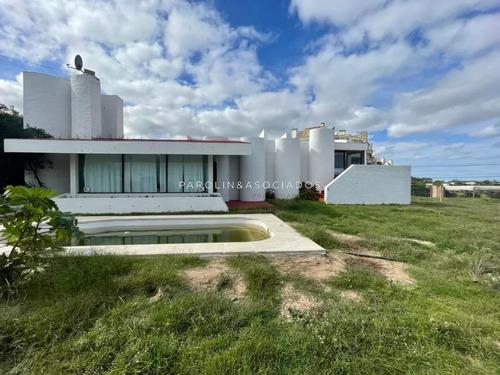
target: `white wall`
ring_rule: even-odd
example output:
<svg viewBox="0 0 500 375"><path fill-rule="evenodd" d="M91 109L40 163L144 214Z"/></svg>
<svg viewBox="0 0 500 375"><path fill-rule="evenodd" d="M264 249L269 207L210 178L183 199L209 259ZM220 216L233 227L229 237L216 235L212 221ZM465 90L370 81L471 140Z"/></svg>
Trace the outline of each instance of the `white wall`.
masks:
<svg viewBox="0 0 500 375"><path fill-rule="evenodd" d="M101 136L104 138L123 138L123 100L119 96L113 95L101 95L101 103L102 131Z"/></svg>
<svg viewBox="0 0 500 375"><path fill-rule="evenodd" d="M100 89L100 81L94 76L87 74L79 74L71 77L71 98L72 138L90 139L102 136L101 94Z"/></svg>
<svg viewBox="0 0 500 375"><path fill-rule="evenodd" d="M23 114L25 128L28 124L32 127L42 128L56 138L70 138L71 134L71 91L70 82L66 79L39 73L27 72L23 72L23 99L24 105Z"/></svg>
<svg viewBox="0 0 500 375"><path fill-rule="evenodd" d="M265 139L257 137L245 137L240 139L245 142L251 142L252 146L252 153L249 155L242 155L240 158L240 177L242 185L242 189L240 191L240 200L250 202L259 202L265 200L265 189L263 185L265 181Z"/></svg>
<svg viewBox="0 0 500 375"><path fill-rule="evenodd" d="M60 154L46 154L45 157L53 163L51 169L47 166L43 169L38 170L37 174L46 187L60 194L69 193L70 191L70 155ZM33 174L27 171L25 173L25 179L28 184L39 186Z"/></svg>
<svg viewBox="0 0 500 375"><path fill-rule="evenodd" d="M168 197L116 197L110 198L110 196L92 197L87 197L77 198L55 197L54 200L61 211L67 211L76 214L118 214L139 213L184 212L192 211L194 212L211 211L228 211L228 207L220 196L208 196L190 197L186 196Z"/></svg>
<svg viewBox="0 0 500 375"><path fill-rule="evenodd" d="M309 178L310 182L319 184L319 190L323 190L327 184L328 184L333 180L335 171L334 164L335 147L334 142L334 129L328 128L323 128L311 129L309 135Z"/></svg>
<svg viewBox="0 0 500 375"><path fill-rule="evenodd" d="M298 138L278 138L275 143L275 179L278 186L275 190L275 196L279 199L292 199L298 197L298 184L300 184L301 170L301 157L300 142Z"/></svg>
<svg viewBox="0 0 500 375"><path fill-rule="evenodd" d="M350 167L325 187L325 202L331 204L367 204L371 205L388 204L411 204L411 166L405 166L360 165L351 165Z"/></svg>

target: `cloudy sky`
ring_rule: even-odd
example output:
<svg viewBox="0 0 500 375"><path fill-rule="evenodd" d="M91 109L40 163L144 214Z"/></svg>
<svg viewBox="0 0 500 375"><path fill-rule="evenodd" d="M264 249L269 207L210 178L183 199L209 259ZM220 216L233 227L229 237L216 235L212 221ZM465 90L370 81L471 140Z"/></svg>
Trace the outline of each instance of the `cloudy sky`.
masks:
<svg viewBox="0 0 500 375"><path fill-rule="evenodd" d="M302 129L324 122L329 126L353 132L368 130L378 155L402 164L414 165L412 175L448 179L500 179L500 0L239 0L186 1L182 0L117 0L112 2L91 0L0 0L0 102L14 106L22 112L22 70L28 70L69 77L73 73L65 67L78 53L84 58L84 67L96 71L104 92L121 96L125 102L125 132L127 137L164 138L185 135L199 136L215 134L233 137L257 135L265 128L275 137L296 127Z"/></svg>

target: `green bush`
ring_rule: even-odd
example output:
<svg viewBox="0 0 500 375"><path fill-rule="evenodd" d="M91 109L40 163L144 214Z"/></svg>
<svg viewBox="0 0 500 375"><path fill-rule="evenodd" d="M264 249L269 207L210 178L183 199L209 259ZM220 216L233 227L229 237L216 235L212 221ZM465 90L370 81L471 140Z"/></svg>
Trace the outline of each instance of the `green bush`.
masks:
<svg viewBox="0 0 500 375"><path fill-rule="evenodd" d="M411 187L411 195L414 196L418 196L429 197L430 195L430 188L425 186L413 185Z"/></svg>
<svg viewBox="0 0 500 375"><path fill-rule="evenodd" d="M315 185L310 186L310 183L302 182L300 187L299 190L299 199L316 201L319 200L320 195Z"/></svg>
<svg viewBox="0 0 500 375"><path fill-rule="evenodd" d="M52 251L60 249L62 244L70 242L71 238L81 236L77 226L77 221L74 216L60 212L56 204L51 198L57 194L53 191L42 188L29 188L22 186L9 186L0 198L0 217L3 230L0 237L5 244L3 248L11 248L0 254L0 297L17 294L20 287L30 279L33 274L44 270L43 256Z"/></svg>

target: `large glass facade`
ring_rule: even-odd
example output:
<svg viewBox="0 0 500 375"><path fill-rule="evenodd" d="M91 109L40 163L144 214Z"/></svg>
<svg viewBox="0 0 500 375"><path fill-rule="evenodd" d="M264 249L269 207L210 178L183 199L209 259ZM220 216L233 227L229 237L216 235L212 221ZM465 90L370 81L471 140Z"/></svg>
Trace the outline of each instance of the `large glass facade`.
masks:
<svg viewBox="0 0 500 375"><path fill-rule="evenodd" d="M79 179L80 193L170 193L193 192L206 192L208 157L204 155L117 155L87 154L79 156Z"/></svg>

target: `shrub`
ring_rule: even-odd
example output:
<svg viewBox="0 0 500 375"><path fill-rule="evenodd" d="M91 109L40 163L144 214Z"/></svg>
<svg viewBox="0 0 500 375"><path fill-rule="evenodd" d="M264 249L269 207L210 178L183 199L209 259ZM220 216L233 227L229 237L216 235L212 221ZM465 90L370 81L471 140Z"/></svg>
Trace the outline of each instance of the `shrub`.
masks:
<svg viewBox="0 0 500 375"><path fill-rule="evenodd" d="M60 212L56 204L51 198L56 195L53 191L42 188L29 188L22 186L13 187L9 185L0 197L0 217L3 230L0 237L3 241L2 248L8 250L0 254L0 297L17 294L19 288L29 280L33 274L44 270L43 256L53 251L60 250L62 245L70 242L72 237L80 237L82 233L78 230L76 218L70 214Z"/></svg>
<svg viewBox="0 0 500 375"><path fill-rule="evenodd" d="M308 183L302 182L300 187L299 190L299 199L316 201L319 200L319 193L315 186Z"/></svg>

